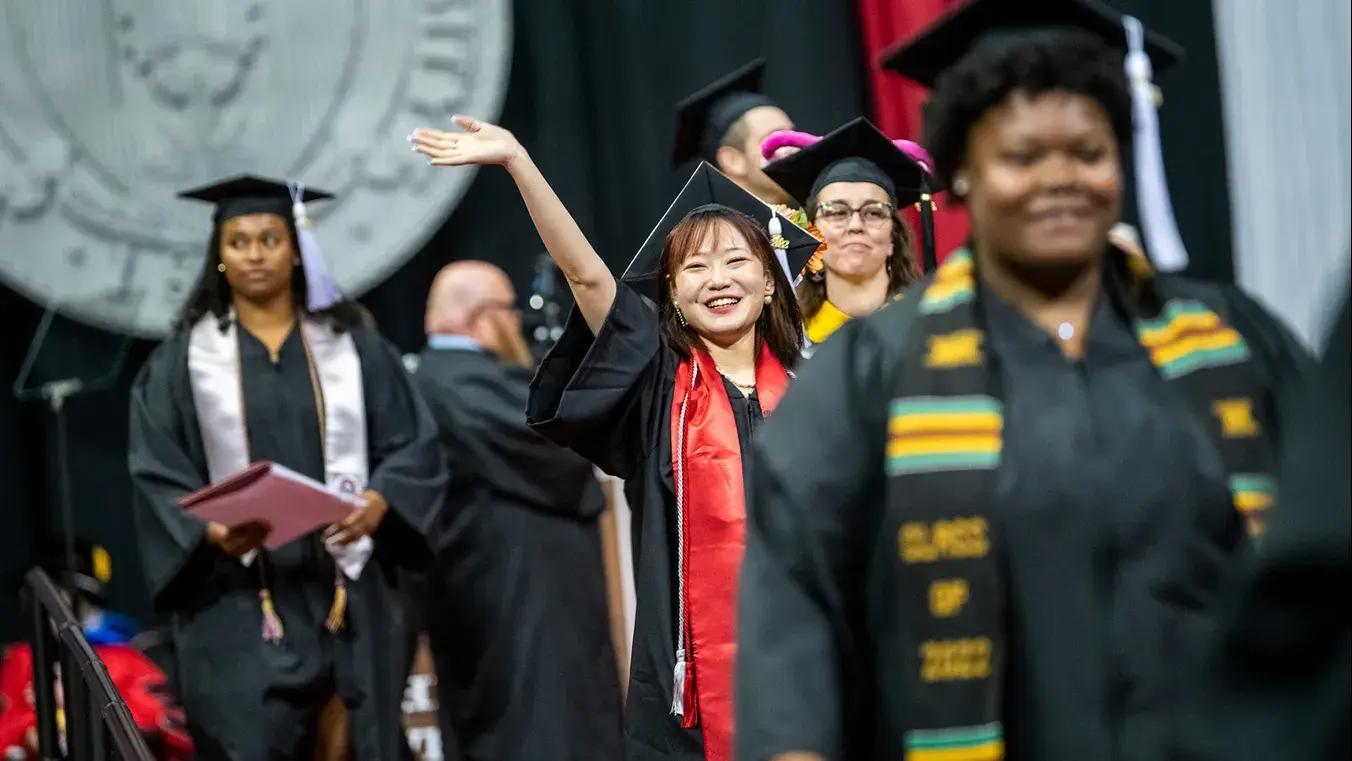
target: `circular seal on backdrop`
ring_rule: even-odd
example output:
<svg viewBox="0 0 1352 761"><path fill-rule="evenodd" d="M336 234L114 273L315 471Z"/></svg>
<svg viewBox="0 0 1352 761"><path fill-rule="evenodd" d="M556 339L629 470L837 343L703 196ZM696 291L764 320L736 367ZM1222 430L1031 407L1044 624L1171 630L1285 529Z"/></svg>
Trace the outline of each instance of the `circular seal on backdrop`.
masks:
<svg viewBox="0 0 1352 761"><path fill-rule="evenodd" d="M337 200L312 204L309 210L332 272L346 292L355 296L374 286L418 251L456 205L473 177L473 168L431 172L404 139L416 126L446 126L456 112L493 120L499 115L510 63L511 0L308 0L187 3L176 0L104 0L93 14L87 0L44 0L6 5L0 13L7 33L0 49L0 278L31 299L98 327L147 338L162 337L200 274L210 229L210 208L174 198L178 191L244 172L295 180L336 193Z"/></svg>

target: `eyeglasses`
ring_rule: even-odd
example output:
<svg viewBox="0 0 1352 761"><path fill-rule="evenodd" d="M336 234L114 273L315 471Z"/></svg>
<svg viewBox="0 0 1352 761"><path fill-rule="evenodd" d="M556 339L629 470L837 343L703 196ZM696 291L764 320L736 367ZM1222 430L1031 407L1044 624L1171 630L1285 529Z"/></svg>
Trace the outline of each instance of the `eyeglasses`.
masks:
<svg viewBox="0 0 1352 761"><path fill-rule="evenodd" d="M843 203L825 202L818 205L816 209L815 224L836 227L843 227L847 225L854 214L858 213L866 227L875 229L883 226L890 220L894 219L895 210L890 203L880 202L867 202L857 209Z"/></svg>

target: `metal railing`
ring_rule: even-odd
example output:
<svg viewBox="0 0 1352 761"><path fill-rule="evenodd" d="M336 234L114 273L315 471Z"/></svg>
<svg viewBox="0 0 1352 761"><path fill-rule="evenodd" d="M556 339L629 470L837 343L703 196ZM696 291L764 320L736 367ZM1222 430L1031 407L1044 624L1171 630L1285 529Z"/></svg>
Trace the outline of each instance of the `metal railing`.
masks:
<svg viewBox="0 0 1352 761"><path fill-rule="evenodd" d="M30 609L32 655L39 749L41 761L155 761L139 731L125 702L113 683L104 664L91 647L80 624L57 586L42 569L34 569L25 576L25 596ZM60 742L56 685L58 676L61 682L64 713L65 747Z"/></svg>

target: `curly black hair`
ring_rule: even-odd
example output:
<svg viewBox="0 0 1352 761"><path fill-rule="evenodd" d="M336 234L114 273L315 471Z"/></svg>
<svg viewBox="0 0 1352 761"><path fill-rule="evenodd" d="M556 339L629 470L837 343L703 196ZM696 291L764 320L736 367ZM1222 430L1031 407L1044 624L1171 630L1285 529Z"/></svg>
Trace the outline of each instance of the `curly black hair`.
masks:
<svg viewBox="0 0 1352 761"><path fill-rule="evenodd" d="M208 246L202 270L192 293L176 319L175 330L189 330L208 313L215 315L223 331L228 324L232 293L227 280L218 268L220 264L221 227L218 223L214 228ZM346 300L317 314L327 318L336 331L343 332L359 326L373 326L374 320L368 311L356 301ZM303 267L299 262L293 267L292 288L294 303L308 314L306 306L308 293ZM294 250L299 251L299 240L293 219L283 216Z"/></svg>
<svg viewBox="0 0 1352 761"><path fill-rule="evenodd" d="M1014 91L1035 95L1052 91L1063 91L1084 95L1098 102L1105 111L1124 155L1131 142L1131 106L1129 84L1124 72L1124 55L1095 35L1077 30L1053 29L994 35L978 43L956 64L940 74L924 111L924 145L934 160L936 179L947 188L955 172L965 164L969 132L988 110L1004 102Z"/></svg>

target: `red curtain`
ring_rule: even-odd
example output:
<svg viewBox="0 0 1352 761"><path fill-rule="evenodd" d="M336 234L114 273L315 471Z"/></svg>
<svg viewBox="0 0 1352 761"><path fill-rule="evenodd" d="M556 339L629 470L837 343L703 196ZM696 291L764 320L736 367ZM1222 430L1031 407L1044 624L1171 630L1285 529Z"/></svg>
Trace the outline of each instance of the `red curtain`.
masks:
<svg viewBox="0 0 1352 761"><path fill-rule="evenodd" d="M885 50L927 27L940 16L964 0L858 0L862 38L873 105L873 121L888 137L921 141L921 107L927 95L926 89L882 68L879 62ZM937 258L941 263L947 254L964 244L969 229L965 208L951 202L947 193L936 197L935 229ZM902 212L914 231L919 229L919 219L915 206L910 206Z"/></svg>

